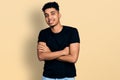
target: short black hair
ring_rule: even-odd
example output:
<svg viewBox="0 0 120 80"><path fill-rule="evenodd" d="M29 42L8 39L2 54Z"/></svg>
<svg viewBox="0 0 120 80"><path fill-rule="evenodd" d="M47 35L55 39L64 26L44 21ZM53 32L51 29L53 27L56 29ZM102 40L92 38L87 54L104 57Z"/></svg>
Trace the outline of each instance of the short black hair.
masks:
<svg viewBox="0 0 120 80"><path fill-rule="evenodd" d="M55 8L58 12L59 10L59 6L57 2L49 2L45 4L42 9L43 13L46 9L51 8Z"/></svg>

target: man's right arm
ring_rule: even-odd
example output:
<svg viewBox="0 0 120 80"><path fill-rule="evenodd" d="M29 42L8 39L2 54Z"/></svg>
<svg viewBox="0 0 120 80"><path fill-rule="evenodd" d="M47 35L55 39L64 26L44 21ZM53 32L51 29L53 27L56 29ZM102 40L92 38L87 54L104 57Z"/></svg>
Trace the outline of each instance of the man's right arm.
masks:
<svg viewBox="0 0 120 80"><path fill-rule="evenodd" d="M48 47L47 47L45 42L39 42L37 46L37 51L38 57L40 61L48 60L52 60L57 58L61 56L68 55L69 53L69 48L67 47L64 49L59 51L51 52Z"/></svg>

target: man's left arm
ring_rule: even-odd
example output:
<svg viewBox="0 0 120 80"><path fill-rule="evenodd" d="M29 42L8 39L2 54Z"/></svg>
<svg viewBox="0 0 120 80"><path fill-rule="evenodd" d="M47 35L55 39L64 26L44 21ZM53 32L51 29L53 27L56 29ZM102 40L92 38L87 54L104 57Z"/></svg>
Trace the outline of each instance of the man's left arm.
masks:
<svg viewBox="0 0 120 80"><path fill-rule="evenodd" d="M76 42L77 43L71 43L69 47L69 55L59 57L58 59L57 57L58 60L72 63L76 63L76 62L78 59L80 48L80 43Z"/></svg>

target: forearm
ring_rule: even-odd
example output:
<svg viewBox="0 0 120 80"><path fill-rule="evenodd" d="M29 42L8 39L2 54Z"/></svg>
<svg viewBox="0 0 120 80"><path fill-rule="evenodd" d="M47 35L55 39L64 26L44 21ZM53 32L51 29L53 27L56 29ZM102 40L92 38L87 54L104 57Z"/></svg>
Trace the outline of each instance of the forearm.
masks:
<svg viewBox="0 0 120 80"><path fill-rule="evenodd" d="M48 60L52 60L64 55L64 51L62 50L58 51L52 52L46 52L42 53L38 51L38 57L40 61Z"/></svg>
<svg viewBox="0 0 120 80"><path fill-rule="evenodd" d="M69 51L70 49L69 55L63 56L59 56L61 57L57 58L58 60L67 62L74 63L77 61L79 54L80 47L79 49L80 45L79 43L72 43L71 42L70 47Z"/></svg>
<svg viewBox="0 0 120 80"><path fill-rule="evenodd" d="M73 63L76 63L77 59L77 58L72 55L68 54L70 55L63 56L59 56L61 57L57 58L57 60L62 61Z"/></svg>

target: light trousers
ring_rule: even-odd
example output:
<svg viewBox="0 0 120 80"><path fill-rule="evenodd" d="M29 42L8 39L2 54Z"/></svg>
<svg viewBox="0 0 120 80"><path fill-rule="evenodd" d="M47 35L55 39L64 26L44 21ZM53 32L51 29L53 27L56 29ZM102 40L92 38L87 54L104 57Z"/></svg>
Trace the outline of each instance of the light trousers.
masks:
<svg viewBox="0 0 120 80"><path fill-rule="evenodd" d="M75 80L75 78L74 77L68 78L70 77L60 78L52 78L44 77L43 75L42 80Z"/></svg>

